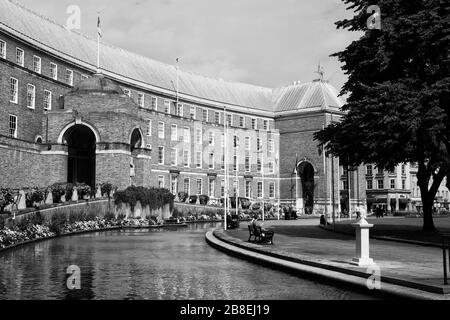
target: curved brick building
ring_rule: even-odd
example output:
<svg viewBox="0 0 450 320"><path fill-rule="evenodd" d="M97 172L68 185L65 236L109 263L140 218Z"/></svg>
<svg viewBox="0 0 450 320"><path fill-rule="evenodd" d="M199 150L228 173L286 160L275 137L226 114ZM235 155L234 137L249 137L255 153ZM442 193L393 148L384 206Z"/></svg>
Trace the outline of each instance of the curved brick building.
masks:
<svg viewBox="0 0 450 320"><path fill-rule="evenodd" d="M339 211L341 178L338 160L325 159L319 152L312 134L333 121L338 121L342 115L336 90L327 83L321 80L279 88L267 88L239 83L233 83L180 71L178 94L174 84L178 81L176 68L112 46L101 44L101 74L96 74L97 45L96 41L59 25L8 0L0 1L0 185L17 188L29 186L45 186L58 182L85 182L92 185L109 181L123 188L131 184L164 187L174 192L185 191L192 195L205 194L218 199L224 195L225 163L230 168L231 195L269 201L295 201L301 210L323 210L326 202L330 211L332 202ZM356 177L351 178L353 198L364 198L364 190ZM230 125L225 137L225 121Z"/></svg>

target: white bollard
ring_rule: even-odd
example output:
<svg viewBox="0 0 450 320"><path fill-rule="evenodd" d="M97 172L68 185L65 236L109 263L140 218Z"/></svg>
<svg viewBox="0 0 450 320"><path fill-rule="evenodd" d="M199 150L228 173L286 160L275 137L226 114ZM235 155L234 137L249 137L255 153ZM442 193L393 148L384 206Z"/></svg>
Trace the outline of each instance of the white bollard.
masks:
<svg viewBox="0 0 450 320"><path fill-rule="evenodd" d="M356 265L360 267L368 267L374 265L374 261L370 258L369 251L369 234L370 230L373 226L373 224L369 224L363 216L357 223L351 225L356 228L356 256L352 262Z"/></svg>

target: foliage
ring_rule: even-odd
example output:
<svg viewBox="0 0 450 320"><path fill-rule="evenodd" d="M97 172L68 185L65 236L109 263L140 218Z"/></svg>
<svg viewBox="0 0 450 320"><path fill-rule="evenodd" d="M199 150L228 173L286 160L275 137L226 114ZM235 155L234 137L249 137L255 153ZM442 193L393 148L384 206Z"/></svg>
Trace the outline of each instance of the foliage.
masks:
<svg viewBox="0 0 450 320"><path fill-rule="evenodd" d="M79 199L83 199L86 196L91 196L91 187L88 185L84 183L77 183L76 186L78 193L78 195Z"/></svg>
<svg viewBox="0 0 450 320"><path fill-rule="evenodd" d="M52 193L53 201L55 203L59 203L61 202L61 198L66 192L66 184L62 183L56 183L49 187Z"/></svg>
<svg viewBox="0 0 450 320"><path fill-rule="evenodd" d="M44 190L36 188L32 188L34 189L29 189L26 193L26 201L27 207L32 207L36 204L39 204L44 201L45 194Z"/></svg>
<svg viewBox="0 0 450 320"><path fill-rule="evenodd" d="M206 195L200 195L200 204L203 205L207 205L210 199L210 197Z"/></svg>
<svg viewBox="0 0 450 320"><path fill-rule="evenodd" d="M179 192L178 195L180 202L184 203L184 201L185 203L189 195L185 192Z"/></svg>
<svg viewBox="0 0 450 320"><path fill-rule="evenodd" d="M66 184L65 185L65 189L66 201L71 201L71 197L72 199L74 185L70 183Z"/></svg>
<svg viewBox="0 0 450 320"><path fill-rule="evenodd" d="M67 219L65 215L61 214L56 214L52 216L49 226L49 230L57 235L60 235L62 232L67 222Z"/></svg>
<svg viewBox="0 0 450 320"><path fill-rule="evenodd" d="M168 189L151 188L139 187L131 186L125 190L114 193L115 204L120 205L123 203L130 205L133 211L138 201L140 202L143 207L149 206L150 210L155 210L163 207L167 204L173 205L174 197Z"/></svg>
<svg viewBox="0 0 450 320"><path fill-rule="evenodd" d="M103 182L100 186L102 195L106 195L109 198L111 198L112 194L112 191L115 191L117 188L112 184L108 182L104 183Z"/></svg>
<svg viewBox="0 0 450 320"><path fill-rule="evenodd" d="M336 22L338 28L364 32L361 38L348 46L344 51L334 54L343 65L343 70L350 76L341 93L350 95L343 109L346 113L340 123L334 123L315 135L328 152L339 158L344 165L357 166L364 163L376 164L379 168L392 169L398 164L412 162L418 164L418 183L420 187L424 206L424 230L430 231L434 229L431 210L435 195L444 177L449 175L450 161L450 60L448 55L450 44L450 7L446 1L426 0L386 0L377 2L381 11L381 30L370 30L365 26L369 16L366 10L374 2L367 0L343 0L356 13L352 19Z"/></svg>
<svg viewBox="0 0 450 320"><path fill-rule="evenodd" d="M110 221L115 220L115 214L114 214L110 212L109 212L105 214L104 218L106 221Z"/></svg>
<svg viewBox="0 0 450 320"><path fill-rule="evenodd" d="M4 208L14 203L14 198L13 193L10 189L2 188L0 190L0 214L4 212Z"/></svg>

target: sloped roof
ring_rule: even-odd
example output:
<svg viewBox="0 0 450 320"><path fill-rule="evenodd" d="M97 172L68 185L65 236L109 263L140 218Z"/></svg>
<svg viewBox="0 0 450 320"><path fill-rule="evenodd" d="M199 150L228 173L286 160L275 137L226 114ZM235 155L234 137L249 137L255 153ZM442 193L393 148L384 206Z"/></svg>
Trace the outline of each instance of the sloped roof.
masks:
<svg viewBox="0 0 450 320"><path fill-rule="evenodd" d="M180 70L179 75L179 93L218 102L271 112L299 109L304 109L322 102L322 105L335 106L338 100L337 95L333 96L336 91L329 85L325 85L323 90L315 90L316 84L312 84L313 90L305 88L306 85L274 89L247 84L219 80ZM10 0L0 0L0 28L13 33L25 40L30 40L45 49L49 49L64 58L69 57L89 66L96 71L97 41L77 32L67 30L66 28ZM162 63L111 45L101 44L101 68L107 71L149 85L175 92L176 68L172 65Z"/></svg>
<svg viewBox="0 0 450 320"><path fill-rule="evenodd" d="M101 74L94 74L93 76L81 81L77 84L73 88L70 93L100 93L117 94L122 95L124 93L121 87L114 81L109 79Z"/></svg>
<svg viewBox="0 0 450 320"><path fill-rule="evenodd" d="M340 109L343 104L339 99L336 89L328 83L324 81L317 80L309 83L298 84L282 88L276 89L276 100L274 104L276 108L275 112L297 111L312 109L312 108L329 109Z"/></svg>

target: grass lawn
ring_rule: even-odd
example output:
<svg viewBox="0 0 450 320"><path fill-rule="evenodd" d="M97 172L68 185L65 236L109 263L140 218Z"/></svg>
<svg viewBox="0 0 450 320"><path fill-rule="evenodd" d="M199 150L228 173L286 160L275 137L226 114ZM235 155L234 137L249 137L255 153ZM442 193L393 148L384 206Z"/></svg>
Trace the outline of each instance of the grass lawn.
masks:
<svg viewBox="0 0 450 320"><path fill-rule="evenodd" d="M372 236L382 236L410 240L435 243L440 245L442 242L442 238L438 232L446 232L450 233L450 217L435 217L434 220L435 225L438 231L434 233L424 233L422 230L423 222L423 218L393 218L375 219L370 218L367 220L375 226L370 230ZM347 220L345 221L337 222L336 227L336 231L341 231L355 234L355 229L351 224L356 222Z"/></svg>

